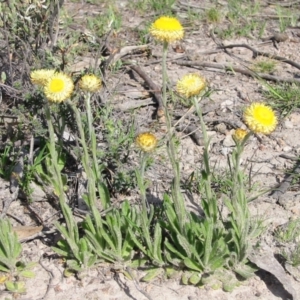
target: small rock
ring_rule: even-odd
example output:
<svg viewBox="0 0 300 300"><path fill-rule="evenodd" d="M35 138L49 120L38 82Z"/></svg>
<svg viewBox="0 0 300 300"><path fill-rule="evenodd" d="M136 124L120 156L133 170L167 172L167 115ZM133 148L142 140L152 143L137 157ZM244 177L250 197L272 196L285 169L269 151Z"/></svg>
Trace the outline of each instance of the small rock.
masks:
<svg viewBox="0 0 300 300"><path fill-rule="evenodd" d="M227 129L226 125L224 123L220 123L218 124L214 127L216 131L221 133L224 134L226 133Z"/></svg>
<svg viewBox="0 0 300 300"><path fill-rule="evenodd" d="M232 148L228 147L222 147L221 152L224 156L226 156L232 152Z"/></svg>
<svg viewBox="0 0 300 300"><path fill-rule="evenodd" d="M214 60L215 62L220 63L226 63L226 55L223 53L219 53L215 55Z"/></svg>
<svg viewBox="0 0 300 300"><path fill-rule="evenodd" d="M221 103L221 109L223 110L228 107L233 106L233 101L231 100L227 100Z"/></svg>
<svg viewBox="0 0 300 300"><path fill-rule="evenodd" d="M286 147L283 147L283 151L285 152L289 152L292 151L292 147L288 146L284 146Z"/></svg>

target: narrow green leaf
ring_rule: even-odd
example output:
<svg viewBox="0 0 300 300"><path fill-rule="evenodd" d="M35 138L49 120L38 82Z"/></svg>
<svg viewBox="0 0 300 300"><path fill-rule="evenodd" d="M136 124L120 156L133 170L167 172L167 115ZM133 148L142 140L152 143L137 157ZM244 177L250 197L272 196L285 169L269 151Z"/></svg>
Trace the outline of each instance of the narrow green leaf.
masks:
<svg viewBox="0 0 300 300"><path fill-rule="evenodd" d="M196 271L203 272L203 270L199 264L198 264L194 261L187 257L187 258L184 259L184 262L185 266L192 270Z"/></svg>
<svg viewBox="0 0 300 300"><path fill-rule="evenodd" d="M162 233L161 228L158 222L157 224L156 222L154 235L154 239L153 244L154 242L153 249L153 255L155 259L159 262L163 264L164 262L162 258L161 252L162 252L161 248L162 238Z"/></svg>
<svg viewBox="0 0 300 300"><path fill-rule="evenodd" d="M160 275L163 274L164 270L161 268L154 268L146 271L146 275L141 278L141 281L148 282L150 282Z"/></svg>
<svg viewBox="0 0 300 300"><path fill-rule="evenodd" d="M180 234L178 234L177 237L179 244L184 250L185 251L187 256L190 257L192 256L191 246L190 244L184 236Z"/></svg>
<svg viewBox="0 0 300 300"><path fill-rule="evenodd" d="M184 259L186 256L181 253L167 240L166 240L164 244L165 247L170 251L179 257L179 258Z"/></svg>
<svg viewBox="0 0 300 300"><path fill-rule="evenodd" d="M206 267L207 266L211 252L212 248L213 226L214 228L213 221L211 218L205 220L206 224L206 234L204 248L204 252L203 263Z"/></svg>
<svg viewBox="0 0 300 300"><path fill-rule="evenodd" d="M28 278L33 278L35 277L35 273L33 271L27 270L25 270L19 273L21 277L22 276Z"/></svg>
<svg viewBox="0 0 300 300"><path fill-rule="evenodd" d="M201 274L199 273L197 273L193 272L189 279L189 281L192 285L196 285L200 282L201 278Z"/></svg>
<svg viewBox="0 0 300 300"><path fill-rule="evenodd" d="M100 199L104 209L108 208L110 203L110 197L108 189L104 183L100 183L96 186L98 186L98 190L100 197Z"/></svg>

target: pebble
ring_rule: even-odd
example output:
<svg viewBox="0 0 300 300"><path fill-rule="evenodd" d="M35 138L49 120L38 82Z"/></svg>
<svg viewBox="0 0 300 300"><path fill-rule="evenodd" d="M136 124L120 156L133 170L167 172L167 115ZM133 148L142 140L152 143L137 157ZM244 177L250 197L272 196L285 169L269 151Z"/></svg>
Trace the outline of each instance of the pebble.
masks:
<svg viewBox="0 0 300 300"><path fill-rule="evenodd" d="M214 60L215 62L220 63L226 63L226 55L223 53L219 53L215 55Z"/></svg>
<svg viewBox="0 0 300 300"><path fill-rule="evenodd" d="M285 152L289 152L292 151L292 147L288 146L284 146L286 147L283 147L283 151Z"/></svg>
<svg viewBox="0 0 300 300"><path fill-rule="evenodd" d="M221 149L221 153L225 156L226 156L232 152L232 148L228 147L222 147Z"/></svg>
<svg viewBox="0 0 300 300"><path fill-rule="evenodd" d="M232 106L233 106L233 101L231 100L227 100L223 102L222 101L221 105L220 105L222 110L225 108Z"/></svg>
<svg viewBox="0 0 300 300"><path fill-rule="evenodd" d="M224 123L221 123L217 124L214 128L216 131L221 133L224 134L226 133L227 129L226 125Z"/></svg>

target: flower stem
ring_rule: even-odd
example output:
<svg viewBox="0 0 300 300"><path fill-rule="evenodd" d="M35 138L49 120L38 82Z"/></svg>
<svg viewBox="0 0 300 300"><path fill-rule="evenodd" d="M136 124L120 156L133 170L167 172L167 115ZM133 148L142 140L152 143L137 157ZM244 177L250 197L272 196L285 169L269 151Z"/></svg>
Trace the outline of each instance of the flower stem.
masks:
<svg viewBox="0 0 300 300"><path fill-rule="evenodd" d="M205 192L206 200L205 198L206 205L203 206L207 208L208 209L205 209L206 216L212 218L216 222L218 217L218 213L217 202L216 198L213 192L212 193L211 180L211 175L209 159L209 143L210 143L205 124L203 119L202 112L197 99L193 97L193 103L195 107L197 113L200 120L200 123L203 136L204 144L203 160L204 162L204 169L202 173L202 176L204 176L204 182Z"/></svg>
<svg viewBox="0 0 300 300"><path fill-rule="evenodd" d="M166 91L167 83L167 62L168 42L164 41L163 48L162 71L162 77L163 81L162 90L162 98L164 109L164 114L166 118L166 122L168 135L168 153L174 174L173 185L173 191L172 191L175 210L178 217L179 225L182 232L184 229L184 225L186 221L186 211L183 197L180 190L180 174L179 165L177 161L176 156L175 146L173 138L171 118L167 106L167 95Z"/></svg>
<svg viewBox="0 0 300 300"><path fill-rule="evenodd" d="M47 102L44 107L49 133L49 147L50 155L52 162L50 168L51 174L52 172L51 180L55 190L55 192L59 199L60 206L66 222L69 233L73 238L74 240L78 241L78 231L76 225L71 217L72 214L69 207L66 202L66 199L64 191L64 187L62 178L60 170L58 164L58 157L55 145L55 137L54 130L51 118L49 103Z"/></svg>

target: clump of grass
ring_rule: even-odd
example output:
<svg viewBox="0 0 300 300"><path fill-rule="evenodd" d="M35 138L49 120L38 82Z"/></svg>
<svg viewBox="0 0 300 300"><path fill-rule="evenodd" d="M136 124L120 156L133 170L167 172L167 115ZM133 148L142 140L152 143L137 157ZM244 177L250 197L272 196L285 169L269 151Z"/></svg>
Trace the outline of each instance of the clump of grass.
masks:
<svg viewBox="0 0 300 300"><path fill-rule="evenodd" d="M208 21L206 22L213 23L218 23L220 22L222 17L221 13L219 9L215 7L213 7L205 11L205 15L204 18Z"/></svg>
<svg viewBox="0 0 300 300"><path fill-rule="evenodd" d="M300 220L299 218L297 219L291 220L285 225L287 226L281 226L280 228L275 231L274 235L276 240L281 244L283 249L279 252L289 264L295 267L299 266L300 264L300 239L299 241L300 235Z"/></svg>
<svg viewBox="0 0 300 300"><path fill-rule="evenodd" d="M275 71L276 67L276 62L274 60L268 59L262 59L264 60L259 60L254 63L253 68L256 72L263 73L271 73Z"/></svg>
<svg viewBox="0 0 300 300"><path fill-rule="evenodd" d="M281 7L282 6L276 6L276 11L277 15L279 18L279 28L280 32L285 32L285 31L288 27L289 26L296 26L297 24L298 19L298 15L293 9Z"/></svg>
<svg viewBox="0 0 300 300"><path fill-rule="evenodd" d="M299 96L300 90L300 85L295 83L289 84L291 83L285 83L271 84L264 82L263 84L266 88L263 92L264 97L265 97L269 100L268 102L272 107L280 112L282 116L287 116L294 110L300 107L300 100Z"/></svg>

